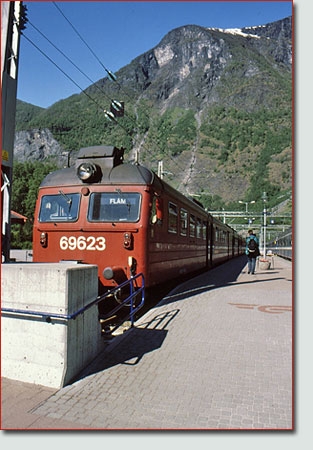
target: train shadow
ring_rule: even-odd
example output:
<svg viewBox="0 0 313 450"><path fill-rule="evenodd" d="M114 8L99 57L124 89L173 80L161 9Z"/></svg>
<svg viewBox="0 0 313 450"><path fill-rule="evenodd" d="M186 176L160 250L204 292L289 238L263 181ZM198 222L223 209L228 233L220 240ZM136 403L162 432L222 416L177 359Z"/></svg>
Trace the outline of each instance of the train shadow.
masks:
<svg viewBox="0 0 313 450"><path fill-rule="evenodd" d="M236 281L247 263L247 260L245 256L241 256L237 258L223 263L209 270L203 271L191 277L176 279L176 285L159 301L158 305L164 305L175 301L187 299L194 295L224 286L232 283Z"/></svg>
<svg viewBox="0 0 313 450"><path fill-rule="evenodd" d="M246 263L246 257L239 257L228 262L223 262L219 265L211 269L194 272L187 275L181 276L159 285L146 291L146 298L144 307L139 312L136 316L136 321L152 308L165 304L173 295L179 291L181 292L186 285L190 283L195 288L195 293L199 293L201 288L205 291L208 289L211 280L212 278L215 287L222 286L225 282L229 283L235 281L238 277ZM227 276L227 280L218 282L214 272L222 270L226 267L225 273ZM233 263L240 259L239 265Z"/></svg>
<svg viewBox="0 0 313 450"><path fill-rule="evenodd" d="M102 372L112 367L119 365L136 366L146 354L153 352L161 347L168 333L167 327L172 320L177 316L180 310L176 309L161 314L157 314L145 323L142 323L139 327L135 327L130 329L110 343L106 349L87 367L70 383L72 383L99 372Z"/></svg>
<svg viewBox="0 0 313 450"><path fill-rule="evenodd" d="M238 285L242 284L259 283L263 283L267 281L271 282L275 280L282 279L281 277L266 280L263 278L258 280L257 276L261 274L256 272L252 278L246 281L237 282L239 277L247 263L246 256L242 256L227 262L201 274L191 279L185 280L179 285L173 289L166 295L162 299L156 306L161 306L182 300L187 300L187 299L202 293L228 286L234 284ZM278 273L272 271L271 274Z"/></svg>

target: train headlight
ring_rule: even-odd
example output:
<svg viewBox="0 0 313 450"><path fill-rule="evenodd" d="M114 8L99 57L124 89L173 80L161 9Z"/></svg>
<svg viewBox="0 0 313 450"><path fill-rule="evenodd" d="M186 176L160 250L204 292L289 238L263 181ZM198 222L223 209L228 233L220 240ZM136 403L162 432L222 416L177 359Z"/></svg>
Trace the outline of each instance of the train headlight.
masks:
<svg viewBox="0 0 313 450"><path fill-rule="evenodd" d="M101 178L101 173L99 167L94 164L89 162L85 162L85 163L80 164L77 170L77 175L80 179L81 181L86 182L92 182L97 181Z"/></svg>

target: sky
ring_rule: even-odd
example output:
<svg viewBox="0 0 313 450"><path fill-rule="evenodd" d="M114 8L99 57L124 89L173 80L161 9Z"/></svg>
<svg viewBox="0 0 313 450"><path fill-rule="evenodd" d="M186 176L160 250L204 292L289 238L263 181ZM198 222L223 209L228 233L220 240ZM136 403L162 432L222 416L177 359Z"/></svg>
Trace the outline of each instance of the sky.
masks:
<svg viewBox="0 0 313 450"><path fill-rule="evenodd" d="M180 26L193 24L206 27L223 28L241 28L247 26L263 25L290 16L292 12L292 1L225 1L176 1L172 2L162 1L157 2L143 1L117 1L43 2L33 1L24 3L27 7L27 16L29 21L21 39L19 65L17 99L45 108L62 99L77 93L107 75L106 69L115 72L131 62L136 57L156 46L169 31Z"/></svg>

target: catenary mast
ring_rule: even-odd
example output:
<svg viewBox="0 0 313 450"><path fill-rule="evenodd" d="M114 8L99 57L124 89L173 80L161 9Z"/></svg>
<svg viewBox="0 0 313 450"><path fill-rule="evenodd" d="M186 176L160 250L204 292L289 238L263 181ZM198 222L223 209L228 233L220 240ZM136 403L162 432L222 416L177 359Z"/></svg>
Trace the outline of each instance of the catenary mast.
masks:
<svg viewBox="0 0 313 450"><path fill-rule="evenodd" d="M13 155L15 128L16 103L20 36L20 32L24 25L25 21L23 2L1 1L1 79L2 101L2 146L1 169L1 238L2 262L8 262L10 258L10 242L11 224L10 213L12 189L13 163Z"/></svg>

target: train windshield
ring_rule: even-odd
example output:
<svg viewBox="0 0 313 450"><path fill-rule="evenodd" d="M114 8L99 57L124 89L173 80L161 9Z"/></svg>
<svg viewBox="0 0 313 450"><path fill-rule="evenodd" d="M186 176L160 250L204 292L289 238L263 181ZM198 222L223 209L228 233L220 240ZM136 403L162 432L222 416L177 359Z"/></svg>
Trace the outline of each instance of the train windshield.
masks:
<svg viewBox="0 0 313 450"><path fill-rule="evenodd" d="M138 193L124 193L120 192L104 193L95 193L91 194L90 198L88 216L88 220L92 222L136 222L139 220L141 199L141 195Z"/></svg>
<svg viewBox="0 0 313 450"><path fill-rule="evenodd" d="M78 217L80 198L80 194L77 193L73 194L64 193L63 191L59 191L59 194L53 195L44 195L41 200L40 210L39 215L39 222L72 222L76 221Z"/></svg>

